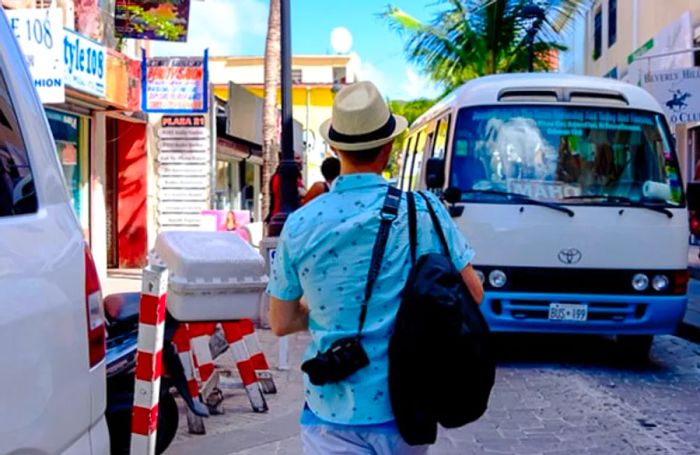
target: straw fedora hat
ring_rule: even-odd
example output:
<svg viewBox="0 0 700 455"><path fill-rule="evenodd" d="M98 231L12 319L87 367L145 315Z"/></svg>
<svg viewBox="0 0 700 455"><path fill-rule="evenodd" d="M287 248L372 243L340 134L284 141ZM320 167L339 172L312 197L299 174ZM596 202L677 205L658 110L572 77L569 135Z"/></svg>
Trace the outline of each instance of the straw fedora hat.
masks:
<svg viewBox="0 0 700 455"><path fill-rule="evenodd" d="M404 117L392 114L377 88L372 82L362 81L345 87L338 93L333 103L332 118L325 121L319 128L320 134L328 144L336 150L345 151L360 151L373 149L389 143L407 128L408 123Z"/></svg>

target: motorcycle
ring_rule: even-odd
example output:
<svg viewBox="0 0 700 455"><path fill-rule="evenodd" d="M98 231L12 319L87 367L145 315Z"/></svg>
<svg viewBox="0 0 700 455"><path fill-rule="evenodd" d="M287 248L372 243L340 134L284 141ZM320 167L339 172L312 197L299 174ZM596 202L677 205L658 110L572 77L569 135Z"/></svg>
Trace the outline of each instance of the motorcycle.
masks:
<svg viewBox="0 0 700 455"><path fill-rule="evenodd" d="M106 416L110 437L111 455L128 455L130 449L131 427L138 336L140 292L111 294L105 298L103 303L107 322L107 353L106 357L107 383L107 405ZM182 365L172 343L172 338L179 324L168 314L166 318L163 352L163 374L161 380L157 431L156 438L156 451L159 455L164 452L174 439L179 425L179 410L171 389L175 388L182 399L196 416L207 417L209 413L207 407L190 395Z"/></svg>

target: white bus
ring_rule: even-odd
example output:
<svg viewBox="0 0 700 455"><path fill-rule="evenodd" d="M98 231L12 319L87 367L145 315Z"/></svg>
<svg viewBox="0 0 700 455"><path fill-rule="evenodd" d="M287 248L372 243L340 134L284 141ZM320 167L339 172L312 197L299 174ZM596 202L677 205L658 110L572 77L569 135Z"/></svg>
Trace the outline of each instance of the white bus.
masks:
<svg viewBox="0 0 700 455"><path fill-rule="evenodd" d="M687 303L688 213L673 140L661 107L647 91L615 80L541 73L491 76L470 81L435 105L412 125L402 152L399 185L403 190L428 189L440 192L451 204L450 213L478 252L473 263L484 282L486 297L481 308L493 331L510 331L607 334L616 336L622 348L632 357L646 358L655 334L673 333L684 315Z"/></svg>

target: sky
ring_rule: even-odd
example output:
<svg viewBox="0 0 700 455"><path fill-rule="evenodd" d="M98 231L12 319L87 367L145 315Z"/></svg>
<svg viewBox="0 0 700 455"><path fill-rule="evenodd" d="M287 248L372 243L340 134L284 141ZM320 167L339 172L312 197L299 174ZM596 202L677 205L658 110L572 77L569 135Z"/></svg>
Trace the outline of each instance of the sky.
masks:
<svg viewBox="0 0 700 455"><path fill-rule="evenodd" d="M333 54L330 42L331 31L337 27L345 27L351 32L353 39L352 52L357 53L362 61L361 77L374 82L386 97L396 100L409 100L424 97L435 97L441 92L416 69L405 60L402 37L377 16L391 3L421 20L429 20L435 12L434 0L290 0L292 13L292 54ZM192 0L191 5L188 43L157 43L153 48L155 55L200 55L207 46L211 55L263 55L266 31L269 0Z"/></svg>

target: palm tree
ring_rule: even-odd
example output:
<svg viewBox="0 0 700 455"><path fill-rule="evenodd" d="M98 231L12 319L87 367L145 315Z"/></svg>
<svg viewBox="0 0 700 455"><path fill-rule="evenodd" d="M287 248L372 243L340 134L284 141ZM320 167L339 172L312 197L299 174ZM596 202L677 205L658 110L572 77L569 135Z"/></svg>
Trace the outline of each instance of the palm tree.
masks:
<svg viewBox="0 0 700 455"><path fill-rule="evenodd" d="M471 79L489 74L526 71L528 67L527 31L532 24L530 19L524 18L522 13L526 5L534 3L542 8L546 18L534 43L535 60L534 68L541 71L551 70L551 51L567 49L559 40L561 32L567 24L591 0L442 0L443 7L429 24L422 22L396 7L389 5L381 15L390 26L407 38L405 48L409 61L415 64L434 81L441 84L448 92Z"/></svg>
<svg viewBox="0 0 700 455"><path fill-rule="evenodd" d="M267 37L266 37L264 61L264 98L263 121L263 147L262 192L263 196L262 207L263 218L270 212L270 180L277 165L279 148L277 95L281 74L281 34L280 11L280 0L270 0Z"/></svg>

